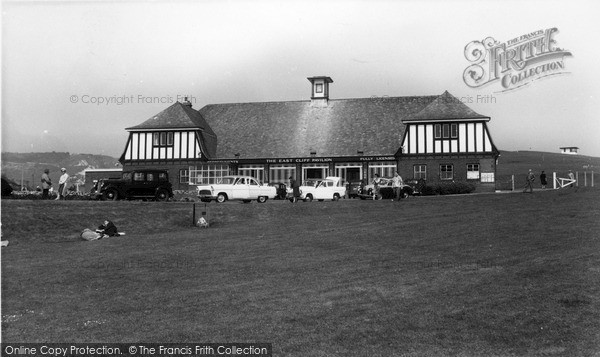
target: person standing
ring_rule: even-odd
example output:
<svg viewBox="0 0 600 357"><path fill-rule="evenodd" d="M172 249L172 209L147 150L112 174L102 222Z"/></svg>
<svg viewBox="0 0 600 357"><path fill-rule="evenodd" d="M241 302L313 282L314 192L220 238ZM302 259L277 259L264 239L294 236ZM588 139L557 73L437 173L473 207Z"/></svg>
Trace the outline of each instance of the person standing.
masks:
<svg viewBox="0 0 600 357"><path fill-rule="evenodd" d="M49 197L49 190L52 184L51 180L49 176L49 169L45 169L44 172L41 177L42 189L42 199L48 199Z"/></svg>
<svg viewBox="0 0 600 357"><path fill-rule="evenodd" d="M572 170L569 170L568 176L572 183L570 184L570 188L573 188L575 185L576 180L575 177L574 172L573 174Z"/></svg>
<svg viewBox="0 0 600 357"><path fill-rule="evenodd" d="M60 176L59 181L59 187L57 192L58 196L55 200L58 200L65 197L66 196L67 188L67 182L69 178L69 176L65 168L61 168L62 175Z"/></svg>
<svg viewBox="0 0 600 357"><path fill-rule="evenodd" d="M545 189L547 184L547 177L545 173L545 171L542 171L540 175L540 180L542 188L543 189Z"/></svg>
<svg viewBox="0 0 600 357"><path fill-rule="evenodd" d="M401 198L401 189L403 185L403 181L401 177L398 172L397 170L394 176L392 185L393 185L394 196L397 201L399 202Z"/></svg>
<svg viewBox="0 0 600 357"><path fill-rule="evenodd" d="M290 186L292 189L292 203L298 202L297 201L300 196L300 187L298 181L293 178L293 176L290 176L289 178L290 182Z"/></svg>
<svg viewBox="0 0 600 357"><path fill-rule="evenodd" d="M380 175L376 173L373 182L373 186L374 184L372 195L373 193L373 200L377 200L380 199L380 186L381 180L379 176Z"/></svg>
<svg viewBox="0 0 600 357"><path fill-rule="evenodd" d="M535 176L531 168L529 170L526 181L525 187L523 191L523 193L527 193L526 192L529 188L529 193L533 193L533 187L532 185L535 179Z"/></svg>

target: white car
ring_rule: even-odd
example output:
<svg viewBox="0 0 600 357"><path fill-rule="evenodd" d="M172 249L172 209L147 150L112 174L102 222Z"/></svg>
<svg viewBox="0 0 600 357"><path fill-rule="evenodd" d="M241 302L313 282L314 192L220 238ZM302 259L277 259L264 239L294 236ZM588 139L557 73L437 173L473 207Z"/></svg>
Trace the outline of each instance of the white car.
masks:
<svg viewBox="0 0 600 357"><path fill-rule="evenodd" d="M263 204L268 199L273 199L276 195L276 188L272 186L264 185L253 177L247 176L224 176L219 180L217 184L209 185L201 185L197 186L197 196L204 202L209 202L213 200L220 203L230 200L241 200L244 202L249 202L254 199Z"/></svg>
<svg viewBox="0 0 600 357"><path fill-rule="evenodd" d="M306 181L300 188L300 199L309 202L314 199L321 200L330 199L336 201L345 195L346 189L345 187L340 185L341 179L340 177L327 177L324 179L318 180L312 184L307 185Z"/></svg>

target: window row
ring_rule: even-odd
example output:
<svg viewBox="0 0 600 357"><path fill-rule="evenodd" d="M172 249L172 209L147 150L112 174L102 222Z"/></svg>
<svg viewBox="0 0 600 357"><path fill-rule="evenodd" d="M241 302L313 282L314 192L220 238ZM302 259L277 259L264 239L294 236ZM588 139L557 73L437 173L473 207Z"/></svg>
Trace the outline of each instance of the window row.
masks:
<svg viewBox="0 0 600 357"><path fill-rule="evenodd" d="M435 124L434 129L434 135L435 139L459 138L458 137L458 124Z"/></svg>
<svg viewBox="0 0 600 357"><path fill-rule="evenodd" d="M173 146L174 140L174 132L157 132L153 133L153 146Z"/></svg>
<svg viewBox="0 0 600 357"><path fill-rule="evenodd" d="M455 169L453 164L439 164L439 178L442 180L454 180ZM466 178L469 180L478 180L481 178L480 171L480 164L466 164ZM417 165L413 165L413 177L416 179L427 179L427 165L423 164L419 164Z"/></svg>

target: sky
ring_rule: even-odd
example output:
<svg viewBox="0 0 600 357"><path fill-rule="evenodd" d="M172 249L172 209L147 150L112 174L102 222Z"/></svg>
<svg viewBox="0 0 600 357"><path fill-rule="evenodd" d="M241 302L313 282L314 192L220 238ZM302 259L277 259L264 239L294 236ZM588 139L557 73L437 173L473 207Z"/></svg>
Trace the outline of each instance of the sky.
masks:
<svg viewBox="0 0 600 357"><path fill-rule="evenodd" d="M310 99L310 84L306 77L329 76L335 81L330 85L330 99L394 96L437 95L447 90L477 112L492 118L488 124L493 141L500 150L526 150L556 152L563 146L578 146L579 154L600 157L600 68L597 64L600 51L595 43L600 25L595 17L600 7L597 1L467 1L450 0L400 1L218 1L53 2L19 1L2 3L1 144L3 152L33 152L62 151L121 156L128 136L125 128L139 124L187 96L196 110L208 104L225 103L306 100ZM498 81L479 87L469 87L462 74L472 64L465 56L465 48L470 43L491 37L501 43L538 31L552 28L559 30L554 35L555 46L572 54L563 58L564 67L560 75L548 76L516 89L505 91Z"/></svg>

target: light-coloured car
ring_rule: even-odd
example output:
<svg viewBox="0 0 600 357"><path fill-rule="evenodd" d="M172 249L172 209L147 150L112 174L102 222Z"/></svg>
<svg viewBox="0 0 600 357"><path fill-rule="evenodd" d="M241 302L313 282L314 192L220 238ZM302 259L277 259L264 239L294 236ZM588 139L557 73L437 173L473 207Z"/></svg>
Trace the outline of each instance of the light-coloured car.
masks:
<svg viewBox="0 0 600 357"><path fill-rule="evenodd" d="M299 198L310 203L313 199L320 200L330 199L336 201L345 195L346 188L340 184L342 179L339 177L326 177L326 178L303 183L303 184L300 188L301 193Z"/></svg>
<svg viewBox="0 0 600 357"><path fill-rule="evenodd" d="M268 199L273 199L276 195L276 188L272 186L264 185L255 178L248 176L224 176L219 180L217 184L207 185L201 185L197 186L197 196L204 202L209 202L213 200L220 203L230 200L240 200L244 202L249 202L254 199L263 204Z"/></svg>

